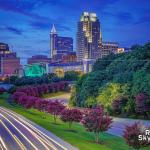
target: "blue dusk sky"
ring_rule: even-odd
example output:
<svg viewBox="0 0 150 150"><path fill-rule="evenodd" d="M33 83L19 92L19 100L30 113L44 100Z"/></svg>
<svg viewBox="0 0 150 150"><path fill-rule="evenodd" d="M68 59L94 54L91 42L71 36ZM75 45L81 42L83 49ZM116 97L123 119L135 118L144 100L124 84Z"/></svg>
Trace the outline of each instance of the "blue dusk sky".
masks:
<svg viewBox="0 0 150 150"><path fill-rule="evenodd" d="M106 41L110 41L119 42L120 46L129 47L135 43L142 44L150 40L150 0L0 0L0 42L8 43L12 50L17 52L18 56L22 58L22 62L25 62L25 59L33 55L41 54L49 56L50 51L49 40L49 35L52 25L55 24L58 34L62 36L70 36L74 38L74 51L76 46L75 39L76 37L77 23L83 11L95 12L99 18L101 23L103 38Z"/></svg>

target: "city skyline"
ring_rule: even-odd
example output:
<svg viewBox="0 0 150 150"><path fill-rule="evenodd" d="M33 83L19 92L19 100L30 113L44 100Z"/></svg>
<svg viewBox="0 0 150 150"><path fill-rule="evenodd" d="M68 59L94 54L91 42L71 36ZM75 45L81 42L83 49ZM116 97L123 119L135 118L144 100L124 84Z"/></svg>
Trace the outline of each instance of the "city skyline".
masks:
<svg viewBox="0 0 150 150"><path fill-rule="evenodd" d="M35 54L40 54L49 55L49 34L53 23L56 27L61 36L69 36L73 37L74 41L74 48L76 48L76 40L75 40L77 28L77 22L79 19L82 12L85 11L95 12L99 18L101 23L102 28L102 32L104 41L106 40L119 42L121 46L130 46L137 43L142 44L148 41L149 39L148 35L150 34L148 28L150 24L149 7L150 1L146 0L141 3L139 3L135 0L127 2L129 0L119 0L97 1L97 0L86 2L80 2L79 6L78 0L74 2L71 2L67 0L56 0L58 1L50 0L52 1L44 0L34 0L18 2L17 0L7 0L3 1L1 0L0 11L0 19L2 20L0 24L0 32L1 30L0 41L10 44L10 49L13 49L22 59L27 58Z"/></svg>

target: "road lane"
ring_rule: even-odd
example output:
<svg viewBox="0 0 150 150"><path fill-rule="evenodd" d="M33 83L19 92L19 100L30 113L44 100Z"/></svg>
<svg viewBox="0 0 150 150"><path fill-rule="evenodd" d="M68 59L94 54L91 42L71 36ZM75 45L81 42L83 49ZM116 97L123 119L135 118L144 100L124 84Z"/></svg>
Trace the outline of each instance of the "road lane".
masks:
<svg viewBox="0 0 150 150"><path fill-rule="evenodd" d="M76 150L78 149L65 142L51 133L46 130L35 124L29 120L9 110L2 107L0 107L0 117L5 123L11 130L18 140L19 142L16 144L21 147L19 144L23 145L21 146L23 147L19 149L24 149L24 148L33 150L32 149L53 150ZM9 138L10 142L12 139L10 140Z"/></svg>
<svg viewBox="0 0 150 150"><path fill-rule="evenodd" d="M20 147L17 142L14 136L10 130L8 130L8 129L2 121L1 119L0 122L0 129L1 141L0 139L1 143L0 141L2 148L8 150L6 149L11 149L12 148L18 150L20 149Z"/></svg>
<svg viewBox="0 0 150 150"><path fill-rule="evenodd" d="M150 121L148 120L133 119L125 118L119 118L113 117L113 121L112 126L107 132L107 133L121 137L123 136L124 130L126 126L127 125L131 125L135 123L135 122L139 122L145 126L147 127L150 126Z"/></svg>
<svg viewBox="0 0 150 150"><path fill-rule="evenodd" d="M0 131L0 136L4 138L2 139L5 139L5 143L8 149L13 150L22 150L26 149L35 150L78 150L69 144L63 141L57 137L50 133L46 130L38 126L30 121L11 111L2 107L0 107ZM6 131L8 128L8 132L4 132L4 127ZM16 144L18 148L18 149L14 148ZM0 143L0 148L2 145L0 141ZM7 141L10 141L10 143L7 143ZM10 133L9 131L10 129Z"/></svg>
<svg viewBox="0 0 150 150"><path fill-rule="evenodd" d="M42 150L47 149L51 149L53 148L54 150L58 149L50 142L46 144L51 145L51 147L48 147L43 143L47 141L42 142L44 141L41 141L44 139L42 137L42 140L39 138L41 138L40 136L42 135L37 135L35 132L28 128L27 124L26 123L25 121L24 124L19 121L13 116L13 118L13 123L15 119L15 125L14 123L15 127L16 127L20 129L19 133L32 145L34 149L42 149ZM11 114L7 113L7 117L6 120L8 117L9 119L9 122L12 118L9 118ZM34 145L38 145L38 148L36 146ZM44 147L42 147L40 146L44 145ZM26 149L30 149L32 148L28 148ZM5 113L6 115L6 112ZM36 144L33 144L34 143Z"/></svg>

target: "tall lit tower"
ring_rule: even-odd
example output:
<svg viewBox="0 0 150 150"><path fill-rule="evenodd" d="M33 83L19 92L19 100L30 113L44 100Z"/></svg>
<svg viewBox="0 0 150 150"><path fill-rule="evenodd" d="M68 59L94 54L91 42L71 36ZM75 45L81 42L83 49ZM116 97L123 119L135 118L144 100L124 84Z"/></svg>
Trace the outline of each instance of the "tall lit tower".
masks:
<svg viewBox="0 0 150 150"><path fill-rule="evenodd" d="M55 54L56 56L57 51L56 48L56 44L57 34L54 24L53 24L50 34L50 58L52 58Z"/></svg>
<svg viewBox="0 0 150 150"><path fill-rule="evenodd" d="M81 15L80 20L78 23L77 30L77 49L77 60L80 61L84 59L96 59L100 57L100 51L99 44L101 41L102 40L100 28L100 23L98 18L96 14L94 13L85 12Z"/></svg>

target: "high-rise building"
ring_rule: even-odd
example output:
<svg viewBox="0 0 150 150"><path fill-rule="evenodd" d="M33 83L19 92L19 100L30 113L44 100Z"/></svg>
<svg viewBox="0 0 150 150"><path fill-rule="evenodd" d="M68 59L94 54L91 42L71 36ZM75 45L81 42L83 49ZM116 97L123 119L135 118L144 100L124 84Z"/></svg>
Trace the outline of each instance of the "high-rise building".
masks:
<svg viewBox="0 0 150 150"><path fill-rule="evenodd" d="M102 39L100 26L100 22L96 14L95 13L91 13L85 12L81 15L80 21L78 22L77 29L77 59L78 61L82 61L84 59L96 59L100 57L100 52L99 43L102 43Z"/></svg>
<svg viewBox="0 0 150 150"><path fill-rule="evenodd" d="M50 33L50 58L54 57L53 56L57 54L56 46L57 40L57 35L58 37L54 24L53 26Z"/></svg>
<svg viewBox="0 0 150 150"><path fill-rule="evenodd" d="M58 36L58 35L56 31L55 26L53 25L50 35L50 49L51 53L50 57L52 58L56 55L58 54L60 55L65 53L72 52L73 50L73 39L70 37L66 37Z"/></svg>

